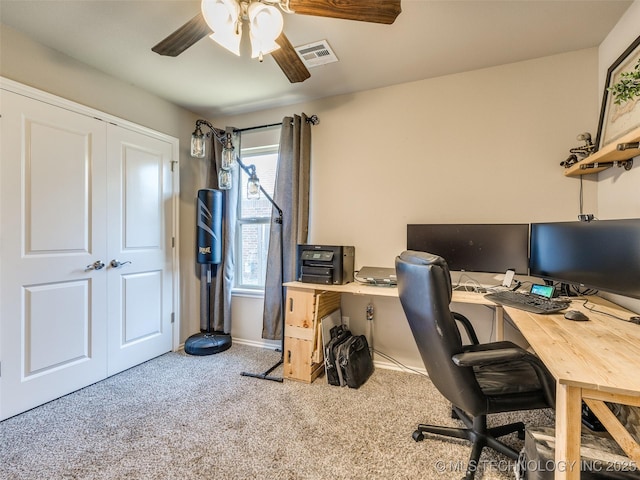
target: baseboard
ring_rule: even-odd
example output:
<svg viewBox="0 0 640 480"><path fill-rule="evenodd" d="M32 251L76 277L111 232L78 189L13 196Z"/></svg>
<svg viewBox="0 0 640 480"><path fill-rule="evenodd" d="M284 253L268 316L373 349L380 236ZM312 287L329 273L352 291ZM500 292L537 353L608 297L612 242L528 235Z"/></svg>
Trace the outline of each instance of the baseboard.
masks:
<svg viewBox="0 0 640 480"><path fill-rule="evenodd" d="M374 367L382 369L398 371L415 374L428 375L425 368L418 368L401 366L392 362L376 360L374 354ZM233 343L252 347L261 348L277 351L282 347L280 343L275 344L274 341L266 340L260 341L245 339L234 337L232 340ZM184 343L180 343L178 350L184 350Z"/></svg>
<svg viewBox="0 0 640 480"><path fill-rule="evenodd" d="M390 370L399 371L407 373L418 374L428 376L427 371L423 368L403 367L391 362L375 360L374 356L374 367L382 369Z"/></svg>
<svg viewBox="0 0 640 480"><path fill-rule="evenodd" d="M268 349L278 351L281 347L280 341L264 340L261 341L251 340L234 337L232 341L237 344L245 345L255 347ZM279 343L273 343L277 341Z"/></svg>

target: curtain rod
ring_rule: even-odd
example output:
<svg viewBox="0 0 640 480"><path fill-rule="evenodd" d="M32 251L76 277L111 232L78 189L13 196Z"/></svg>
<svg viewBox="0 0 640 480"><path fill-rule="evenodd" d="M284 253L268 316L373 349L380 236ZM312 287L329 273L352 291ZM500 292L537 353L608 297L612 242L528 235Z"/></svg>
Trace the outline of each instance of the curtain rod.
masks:
<svg viewBox="0 0 640 480"><path fill-rule="evenodd" d="M233 131L234 133L239 132L244 132L261 129L269 128L283 125L281 121L278 123L268 124L250 127L237 129L234 128ZM319 124L319 119L317 115L310 115L306 120L306 122L315 125Z"/></svg>
<svg viewBox="0 0 640 480"><path fill-rule="evenodd" d="M237 129L235 127L233 130L234 133L239 132L245 132L254 130L263 129L274 127L283 125L282 124L282 122L278 122L280 123L269 124L250 127Z"/></svg>

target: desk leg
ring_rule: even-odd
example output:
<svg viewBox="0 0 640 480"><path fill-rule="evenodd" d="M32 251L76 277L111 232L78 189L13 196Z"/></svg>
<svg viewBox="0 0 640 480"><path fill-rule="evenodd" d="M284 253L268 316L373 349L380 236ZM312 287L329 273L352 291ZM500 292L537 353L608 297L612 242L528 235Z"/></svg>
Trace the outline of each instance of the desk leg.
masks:
<svg viewBox="0 0 640 480"><path fill-rule="evenodd" d="M496 341L500 341L504 340L504 308L500 305L496 305L495 310L494 319L496 330Z"/></svg>
<svg viewBox="0 0 640 480"><path fill-rule="evenodd" d="M580 452L581 430L581 389L557 383L556 402L556 436L555 463L556 471L555 480L580 480Z"/></svg>

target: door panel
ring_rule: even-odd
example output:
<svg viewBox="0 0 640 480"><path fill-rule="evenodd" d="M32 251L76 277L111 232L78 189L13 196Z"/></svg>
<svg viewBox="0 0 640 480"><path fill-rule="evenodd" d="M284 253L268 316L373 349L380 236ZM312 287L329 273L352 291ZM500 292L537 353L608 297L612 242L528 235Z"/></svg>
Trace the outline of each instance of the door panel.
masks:
<svg viewBox="0 0 640 480"><path fill-rule="evenodd" d="M106 374L106 276L102 270L87 270L87 266L106 257L106 188L105 179L106 157L106 125L101 121L3 90L0 99L2 106L2 131L0 177L0 211L2 219L2 267L0 273L2 300L0 307L0 342L2 357L2 387L0 391L0 419L16 414L104 378Z"/></svg>
<svg viewBox="0 0 640 480"><path fill-rule="evenodd" d="M25 120L24 129L28 156L24 165L25 221L27 254L49 252L88 252L89 235L91 228L89 212L90 204L89 199L92 191L90 182L91 168L90 136L85 132L58 125L50 125L34 119Z"/></svg>
<svg viewBox="0 0 640 480"><path fill-rule="evenodd" d="M171 316L172 310L172 268L171 241L172 224L171 207L172 190L171 175L172 145L168 142L109 124L108 156L109 250L110 260L120 261L120 266L109 265L108 279L109 322L108 351L108 374L111 375L171 350L172 342Z"/></svg>
<svg viewBox="0 0 640 480"><path fill-rule="evenodd" d="M87 280L70 282L58 282L54 284L36 285L23 287L24 297L24 341L23 348L25 360L24 377L27 378L33 375L39 375L55 369L61 368L74 362L82 362L90 359L90 351L91 339L90 335L89 296L90 289Z"/></svg>
<svg viewBox="0 0 640 480"><path fill-rule="evenodd" d="M123 346L136 342L148 340L154 336L162 335L163 331L162 318L162 271L155 271L122 276L123 294L125 311L122 316L122 325L123 337L121 341ZM144 302L134 300L144 298Z"/></svg>
<svg viewBox="0 0 640 480"><path fill-rule="evenodd" d="M124 246L126 250L144 249L161 251L163 244L162 232L163 222L163 157L162 152L148 152L135 145L123 144L120 152L121 156L123 175L122 181L124 185L123 211L124 215Z"/></svg>

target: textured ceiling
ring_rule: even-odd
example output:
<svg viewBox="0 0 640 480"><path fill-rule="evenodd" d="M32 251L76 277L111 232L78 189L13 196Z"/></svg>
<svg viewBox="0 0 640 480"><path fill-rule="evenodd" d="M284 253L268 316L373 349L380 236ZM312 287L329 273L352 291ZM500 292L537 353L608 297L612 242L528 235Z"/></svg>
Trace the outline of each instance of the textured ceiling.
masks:
<svg viewBox="0 0 640 480"><path fill-rule="evenodd" d="M262 64L245 54L237 58L205 37L177 58L163 57L152 52L150 48L199 12L199 1L139 0L79 0L0 0L0 21L37 41L122 80L135 85L208 118L248 112L315 99L530 59L599 45L632 2L627 0L510 0L496 1L472 0L402 0L402 12L394 24L390 26L335 19L285 14L285 32L294 46L327 39L340 61L311 69L311 78L300 84L290 84L269 55ZM246 53L249 47L244 38L242 48Z"/></svg>

